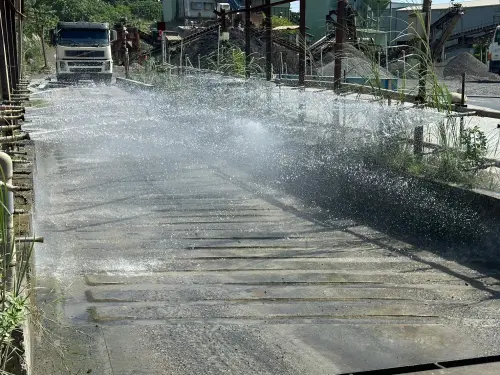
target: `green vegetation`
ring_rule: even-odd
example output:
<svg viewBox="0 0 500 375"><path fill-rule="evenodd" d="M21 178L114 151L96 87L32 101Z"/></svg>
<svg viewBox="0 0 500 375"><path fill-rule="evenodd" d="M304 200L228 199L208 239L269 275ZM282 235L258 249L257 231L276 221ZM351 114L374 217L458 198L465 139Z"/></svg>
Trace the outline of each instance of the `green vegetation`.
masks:
<svg viewBox="0 0 500 375"><path fill-rule="evenodd" d="M388 132L383 130L371 143L362 146L351 153L351 157L372 166L394 170L398 172L459 185L470 188L484 186L485 180L485 170L489 165L485 159L487 152L487 140L483 132L477 127L462 127L460 118L446 115L443 120L425 127L424 137L430 141L424 143L424 152L420 154L414 154L414 135L412 129Z"/></svg>
<svg viewBox="0 0 500 375"><path fill-rule="evenodd" d="M56 20L63 21L107 22L112 23L116 22L122 17L127 17L132 21L140 20L155 21L160 20L162 13L161 3L155 0L71 0L27 0L27 8L37 13L51 14Z"/></svg>
<svg viewBox="0 0 500 375"><path fill-rule="evenodd" d="M491 164L486 158L488 147L488 141L483 131L477 127L466 126L466 120L457 118L453 113L450 93L445 85L439 79L434 70L434 64L427 36L417 34L410 24L406 32L413 36L410 53L417 56L425 75L425 97L419 99L422 106L430 107L442 114L442 120L434 123L430 120L424 127L424 137L423 154L414 154L414 138L413 129L397 131L389 130L374 138L373 142L354 151L352 156L374 166L396 170L403 174L409 174L469 187L480 187L484 185L486 170ZM386 96L381 88L381 71L376 56L380 49L372 44L361 44L356 47L362 50L371 62L371 70L370 75L366 77L367 84L371 86L373 95L380 100ZM399 84L399 99L402 104L407 93L415 97L419 92L418 87L407 87L405 74ZM424 20L419 13L417 22L421 23L423 29Z"/></svg>
<svg viewBox="0 0 500 375"><path fill-rule="evenodd" d="M7 241L13 234L9 229L9 221L13 219L6 206L2 203L0 218L0 266L1 270L0 281L0 373L19 372L23 363L20 330L29 315L29 294L27 286L31 264L30 260L33 248L31 244L25 248L23 244ZM4 202L9 191L5 185L5 177L1 179L4 183L0 188L0 202Z"/></svg>
<svg viewBox="0 0 500 375"><path fill-rule="evenodd" d="M475 44L473 45L474 51L474 56L479 60L484 63L486 63L487 56L488 46L487 42L486 42L482 44Z"/></svg>

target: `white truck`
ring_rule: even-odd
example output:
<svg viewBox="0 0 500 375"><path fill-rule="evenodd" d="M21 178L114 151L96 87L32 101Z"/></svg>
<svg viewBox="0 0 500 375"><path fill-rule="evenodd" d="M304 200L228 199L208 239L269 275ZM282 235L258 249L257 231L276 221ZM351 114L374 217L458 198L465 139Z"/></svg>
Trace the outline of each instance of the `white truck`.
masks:
<svg viewBox="0 0 500 375"><path fill-rule="evenodd" d="M498 25L495 30L493 36L491 43L488 49L488 63L489 71L495 73L500 74L500 25Z"/></svg>
<svg viewBox="0 0 500 375"><path fill-rule="evenodd" d="M111 44L116 38L116 31L110 29L108 23L70 22L59 22L55 30L51 30L51 36L52 42L56 47L56 72L58 81L77 81L83 79L90 79L110 83L112 78L113 68L113 63L111 49Z"/></svg>

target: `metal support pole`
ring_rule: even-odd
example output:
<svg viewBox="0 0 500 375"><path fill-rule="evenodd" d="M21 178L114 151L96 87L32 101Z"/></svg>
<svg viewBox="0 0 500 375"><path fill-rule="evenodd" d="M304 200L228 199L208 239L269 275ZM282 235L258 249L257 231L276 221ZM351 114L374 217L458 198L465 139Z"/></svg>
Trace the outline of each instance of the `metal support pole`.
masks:
<svg viewBox="0 0 500 375"><path fill-rule="evenodd" d="M388 48L385 48L386 64L385 63L386 67L386 70L389 71L389 61Z"/></svg>
<svg viewBox="0 0 500 375"><path fill-rule="evenodd" d="M338 0L337 5L337 15L336 38L335 49L334 72L334 86L336 90L340 89L341 85L342 76L342 57L343 53L344 33L346 27L345 16L345 8L347 4L346 0Z"/></svg>
<svg viewBox="0 0 500 375"><path fill-rule="evenodd" d="M462 73L461 92L461 100L460 104L462 110L466 107L465 102L465 88L466 72ZM465 127L464 120L464 116L460 117L460 121L459 130L460 140L462 139L462 135L464 131L464 125Z"/></svg>
<svg viewBox="0 0 500 375"><path fill-rule="evenodd" d="M304 123L306 118L306 100L305 96L306 90L304 85L303 87L299 88L299 108L298 119L300 123Z"/></svg>
<svg viewBox="0 0 500 375"><path fill-rule="evenodd" d="M306 0L300 0L300 20L299 31L300 37L299 58L299 66L298 70L299 74L299 81L298 83L300 87L305 85L306 66L305 68L306 60Z"/></svg>
<svg viewBox="0 0 500 375"><path fill-rule="evenodd" d="M162 33L161 41L162 55L162 64L165 64L166 62L166 37L165 33Z"/></svg>
<svg viewBox="0 0 500 375"><path fill-rule="evenodd" d="M125 62L124 60L125 68L125 72L126 78L130 78L129 71L129 54L127 40L127 36L128 32L126 27L124 25L123 27L124 44L125 58Z"/></svg>
<svg viewBox="0 0 500 375"><path fill-rule="evenodd" d="M221 46L221 54L223 58L224 58L227 45L229 39L229 35L227 25L226 10L222 8L220 13L221 21L220 33L219 37Z"/></svg>
<svg viewBox="0 0 500 375"><path fill-rule="evenodd" d="M421 159L423 154L423 141L424 137L423 126L418 126L414 128L414 155L418 158L416 159Z"/></svg>
<svg viewBox="0 0 500 375"><path fill-rule="evenodd" d="M272 31L271 4L271 0L265 0L266 9L265 10L265 23L266 45L266 80L271 82L272 78Z"/></svg>
<svg viewBox="0 0 500 375"><path fill-rule="evenodd" d="M218 28L218 32L217 49L217 71L219 71L220 63L220 52L221 34L221 26L219 26ZM182 57L182 52L181 55ZM182 50L182 47L181 48Z"/></svg>
<svg viewBox="0 0 500 375"><path fill-rule="evenodd" d="M14 192L7 186L12 186L13 170L13 164L9 155L0 151L0 173L2 173L2 180L3 184L0 188L2 191L2 201L3 207L1 207L3 220L3 229L5 232L5 238L2 238L2 251L4 258L4 275L6 275L8 289L12 290L15 284L15 255L14 232L13 220L14 208Z"/></svg>
<svg viewBox="0 0 500 375"><path fill-rule="evenodd" d="M320 54L321 68L321 76L324 76L324 72L323 55L323 49L321 46L320 50Z"/></svg>
<svg viewBox="0 0 500 375"><path fill-rule="evenodd" d="M461 91L461 106L464 107L465 105L465 86L466 72L462 73Z"/></svg>
<svg viewBox="0 0 500 375"><path fill-rule="evenodd" d="M283 54L284 53L280 52L280 68L281 66L280 73L280 78L281 80L283 73L284 75L284 69Z"/></svg>
<svg viewBox="0 0 500 375"><path fill-rule="evenodd" d="M182 72L182 68L183 52L183 40L181 40L180 57L180 63L179 65L180 73Z"/></svg>
<svg viewBox="0 0 500 375"><path fill-rule="evenodd" d="M245 0L245 44L246 66L246 77L249 78L250 76L251 48L251 15L250 11L251 5L251 0Z"/></svg>
<svg viewBox="0 0 500 375"><path fill-rule="evenodd" d="M402 53L403 55L403 76L406 77L406 53L403 49Z"/></svg>

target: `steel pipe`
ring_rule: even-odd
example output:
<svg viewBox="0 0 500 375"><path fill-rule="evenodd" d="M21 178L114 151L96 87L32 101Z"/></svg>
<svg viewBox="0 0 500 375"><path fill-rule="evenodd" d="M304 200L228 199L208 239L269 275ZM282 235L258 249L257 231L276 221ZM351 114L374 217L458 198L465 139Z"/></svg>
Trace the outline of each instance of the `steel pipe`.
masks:
<svg viewBox="0 0 500 375"><path fill-rule="evenodd" d="M18 141L30 139L28 134L26 133L22 134L19 134L10 136L6 136L0 137L0 144L7 143L13 143Z"/></svg>
<svg viewBox="0 0 500 375"><path fill-rule="evenodd" d="M44 237L39 236L37 237L17 237L15 238L15 242L20 243L43 243L44 241Z"/></svg>
<svg viewBox="0 0 500 375"><path fill-rule="evenodd" d="M9 265L15 262L15 246L13 242L14 234L13 218L14 208L14 198L12 182L13 174L13 165L11 157L7 154L3 152L0 152L0 168L2 175L2 180L0 185L0 189L2 192L2 202L3 206L1 207L4 225L6 238L1 241L4 259L4 270L10 290L15 284L15 269Z"/></svg>

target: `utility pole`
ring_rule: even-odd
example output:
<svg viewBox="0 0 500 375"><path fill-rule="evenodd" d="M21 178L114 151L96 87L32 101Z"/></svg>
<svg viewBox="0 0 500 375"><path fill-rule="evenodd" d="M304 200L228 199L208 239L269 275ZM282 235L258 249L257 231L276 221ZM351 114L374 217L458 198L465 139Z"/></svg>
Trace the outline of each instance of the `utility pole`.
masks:
<svg viewBox="0 0 500 375"><path fill-rule="evenodd" d="M272 15L271 8L271 0L266 0L265 3L266 6L265 11L265 22L266 44L266 77L267 81L271 81L272 77L272 22L271 13Z"/></svg>
<svg viewBox="0 0 500 375"><path fill-rule="evenodd" d="M250 10L251 4L251 0L245 0L245 43L246 65L246 77L249 78L250 76L251 49L251 36L250 32L251 22L251 15Z"/></svg>
<svg viewBox="0 0 500 375"><path fill-rule="evenodd" d="M430 52L430 34L431 12L431 8L432 0L423 0L423 4L422 9L424 20L424 35L420 37L420 52L419 81L419 86L418 91L417 100L423 103L426 99L426 86L427 76L428 62L431 57Z"/></svg>
<svg viewBox="0 0 500 375"><path fill-rule="evenodd" d="M340 89L342 78L342 65L343 45L345 38L346 21L345 16L345 9L347 4L347 0L338 0L336 13L337 15L336 37L335 48L334 73L334 86L336 90Z"/></svg>
<svg viewBox="0 0 500 375"><path fill-rule="evenodd" d="M128 32L125 23L123 25L123 32L124 52L124 56L125 62L124 60L125 70L125 74L127 79L130 78L129 69L130 68L129 63L130 63L129 59L129 55L127 39Z"/></svg>
<svg viewBox="0 0 500 375"><path fill-rule="evenodd" d="M306 66L305 68L306 58L306 0L300 0L300 21L299 30L300 36L299 59L299 83L298 81L299 86L304 86L305 84Z"/></svg>

